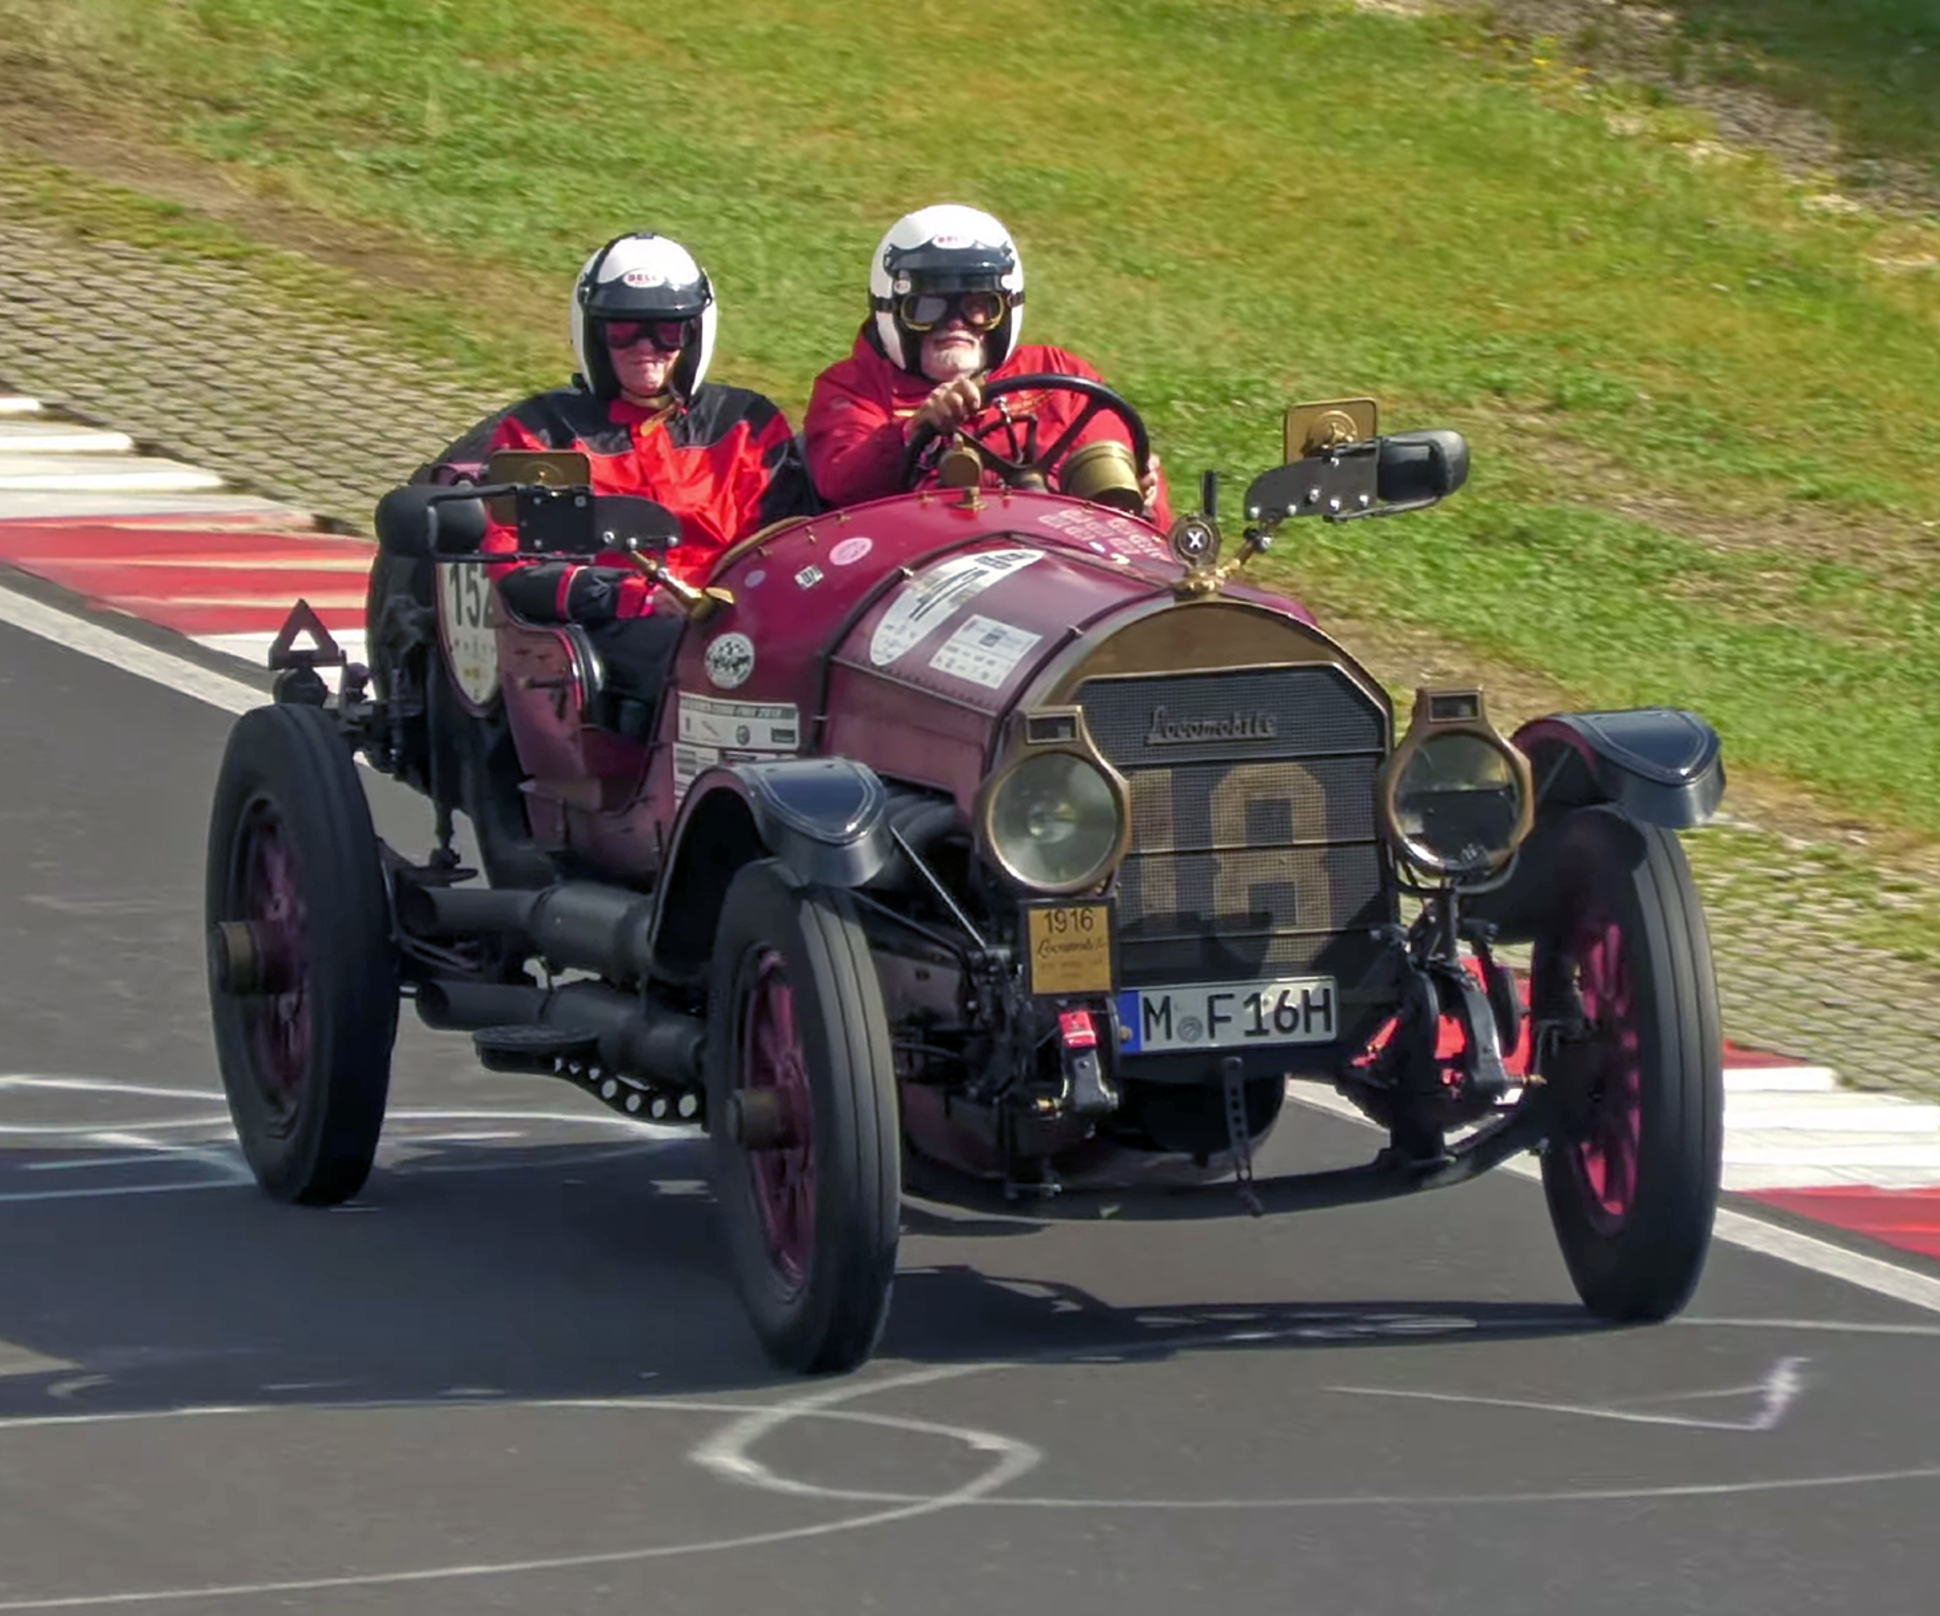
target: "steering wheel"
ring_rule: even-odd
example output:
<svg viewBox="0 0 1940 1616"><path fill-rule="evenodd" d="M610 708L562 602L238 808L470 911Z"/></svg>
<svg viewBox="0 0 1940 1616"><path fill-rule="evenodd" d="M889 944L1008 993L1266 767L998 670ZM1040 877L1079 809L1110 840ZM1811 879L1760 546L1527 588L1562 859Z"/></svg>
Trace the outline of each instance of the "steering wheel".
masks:
<svg viewBox="0 0 1940 1616"><path fill-rule="evenodd" d="M949 434L972 450L985 468L995 472L1012 488L1048 489L1049 471L1065 457L1080 434L1101 409L1111 411L1124 424L1131 438L1135 469L1143 476L1149 459L1149 434L1140 416L1122 396L1098 381L1076 376L1048 373L1019 375L994 382L981 390L983 405ZM1079 393L1089 401L1083 411L1048 449L1036 453L1036 418L1020 422L1006 416L1013 458L1006 458L966 429L996 401L1017 392L1057 390ZM925 457L946 435L927 423L916 431L906 447L901 470L902 491L913 491L920 476L932 471L940 449L926 466ZM1027 428L1026 440L1020 448L1017 437L1020 424Z"/></svg>

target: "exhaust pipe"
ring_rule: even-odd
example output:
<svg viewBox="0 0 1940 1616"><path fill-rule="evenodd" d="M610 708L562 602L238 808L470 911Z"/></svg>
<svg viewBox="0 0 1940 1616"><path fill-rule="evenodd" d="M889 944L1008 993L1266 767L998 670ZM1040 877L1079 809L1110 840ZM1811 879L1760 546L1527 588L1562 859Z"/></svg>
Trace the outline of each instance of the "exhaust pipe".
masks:
<svg viewBox="0 0 1940 1616"><path fill-rule="evenodd" d="M636 983L648 974L653 901L631 889L596 882L570 881L538 889L474 889L400 884L396 895L399 921L408 932L431 940L504 937L558 969L584 969L621 982Z"/></svg>
<svg viewBox="0 0 1940 1616"><path fill-rule="evenodd" d="M438 1030L468 1030L517 1025L549 1026L597 1037L602 1065L612 1071L675 1087L697 1086L703 1082L702 1057L706 1029L700 1019L651 1004L600 983L572 983L549 991L529 984L494 984L455 979L431 979L420 984L414 1002L424 1024Z"/></svg>

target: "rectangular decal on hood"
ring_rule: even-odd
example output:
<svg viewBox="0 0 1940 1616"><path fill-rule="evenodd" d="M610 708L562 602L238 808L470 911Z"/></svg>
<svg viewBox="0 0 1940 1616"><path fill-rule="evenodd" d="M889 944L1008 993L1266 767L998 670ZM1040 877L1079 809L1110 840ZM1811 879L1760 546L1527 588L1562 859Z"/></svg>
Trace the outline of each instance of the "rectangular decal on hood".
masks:
<svg viewBox="0 0 1940 1616"><path fill-rule="evenodd" d="M955 614L959 607L993 584L1042 558L1043 551L1011 548L948 558L904 584L875 628L870 645L870 661L879 668L895 661Z"/></svg>
<svg viewBox="0 0 1940 1616"><path fill-rule="evenodd" d="M801 749L799 711L795 704L740 702L680 692L678 710L678 739L672 750L675 806L680 805L697 776L715 764L795 755Z"/></svg>
<svg viewBox="0 0 1940 1616"><path fill-rule="evenodd" d="M1026 654L1043 639L1042 635L974 613L949 637L930 660L929 667L953 677L991 689L1000 688Z"/></svg>
<svg viewBox="0 0 1940 1616"><path fill-rule="evenodd" d="M682 691L679 696L678 738L683 743L791 753L799 748L799 710L794 704L743 702L708 697Z"/></svg>

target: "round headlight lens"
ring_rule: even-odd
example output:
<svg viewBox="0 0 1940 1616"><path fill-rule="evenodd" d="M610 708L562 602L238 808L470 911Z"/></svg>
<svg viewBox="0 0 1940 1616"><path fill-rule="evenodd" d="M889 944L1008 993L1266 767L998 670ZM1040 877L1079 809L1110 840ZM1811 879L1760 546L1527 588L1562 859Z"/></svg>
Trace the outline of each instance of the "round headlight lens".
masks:
<svg viewBox="0 0 1940 1616"><path fill-rule="evenodd" d="M988 817L993 853L1017 879L1029 886L1050 889L1069 887L1101 878L1119 840L1122 824L1119 800L1104 772L1084 757L1070 753L1049 753L1026 759L1009 772L995 788Z"/></svg>
<svg viewBox="0 0 1940 1616"><path fill-rule="evenodd" d="M1478 735L1458 731L1426 737L1405 765L1392 796L1397 828L1410 856L1432 870L1458 876L1485 873L1500 865L1514 849L1522 806L1522 786L1503 748Z"/></svg>

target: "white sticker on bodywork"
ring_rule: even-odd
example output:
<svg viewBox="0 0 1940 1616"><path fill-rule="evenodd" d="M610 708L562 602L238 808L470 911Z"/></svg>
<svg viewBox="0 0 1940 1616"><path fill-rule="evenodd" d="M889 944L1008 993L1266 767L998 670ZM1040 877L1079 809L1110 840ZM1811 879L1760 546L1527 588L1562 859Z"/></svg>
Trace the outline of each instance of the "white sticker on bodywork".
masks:
<svg viewBox="0 0 1940 1616"><path fill-rule="evenodd" d="M718 749L677 744L672 749L674 797L676 808L682 802L696 778L720 760Z"/></svg>
<svg viewBox="0 0 1940 1616"><path fill-rule="evenodd" d="M710 642L705 653L704 664L710 680L718 687L733 688L745 683L755 666L755 647L747 635L739 633L727 633Z"/></svg>
<svg viewBox="0 0 1940 1616"><path fill-rule="evenodd" d="M963 604L993 584L1042 558L1042 551L1019 548L951 557L906 583L876 627L870 645L870 661L879 668L895 661L948 619Z"/></svg>
<svg viewBox="0 0 1940 1616"><path fill-rule="evenodd" d="M1043 635L979 615L972 615L955 631L930 660L929 667L940 672L993 690L1000 687L1028 652L1043 639Z"/></svg>
<svg viewBox="0 0 1940 1616"><path fill-rule="evenodd" d="M799 707L788 703L738 702L683 692L678 697L677 735L673 748L674 803L677 808L698 776L718 764L797 755L801 745Z"/></svg>
<svg viewBox="0 0 1940 1616"><path fill-rule="evenodd" d="M681 692L678 709L678 741L694 747L729 747L767 753L794 753L800 745L799 709L795 704L729 701Z"/></svg>

